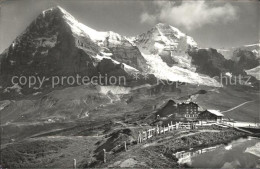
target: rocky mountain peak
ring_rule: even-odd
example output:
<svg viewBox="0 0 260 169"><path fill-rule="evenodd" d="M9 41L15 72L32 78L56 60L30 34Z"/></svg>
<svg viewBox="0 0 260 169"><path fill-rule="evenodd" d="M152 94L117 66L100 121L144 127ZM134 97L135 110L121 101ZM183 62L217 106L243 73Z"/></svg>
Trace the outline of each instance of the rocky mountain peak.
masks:
<svg viewBox="0 0 260 169"><path fill-rule="evenodd" d="M221 64L226 62L223 56L218 55L217 51L211 52L206 50L198 51L197 44L192 37L188 36L177 28L165 23L159 23L146 32L138 36L128 38L112 31L102 32L93 29L81 23L68 12L59 6L42 11L39 16L35 19L21 35L17 37L7 50L0 55L0 76L5 77L3 81L7 81L11 75L28 75L35 74L49 77L53 75L65 75L78 74L87 75L91 77L100 73L112 75L119 74L125 75L131 80L130 75L134 72L138 72L151 74L160 79L198 84L206 84L212 86L221 86L216 80L206 76L197 74L214 75L230 69L222 68ZM203 55L208 62L199 61L196 65L196 59L200 60ZM217 71L211 71L212 67L216 67ZM2 86L10 86L10 84L5 84ZM189 53L189 51L194 51L194 53ZM206 63L202 65L198 63Z"/></svg>
<svg viewBox="0 0 260 169"><path fill-rule="evenodd" d="M168 24L163 23L159 23L155 25L155 29L156 28L164 34L174 34L176 38L179 38L186 35L178 29Z"/></svg>
<svg viewBox="0 0 260 169"><path fill-rule="evenodd" d="M57 14L62 15L70 15L66 10L59 6L54 6L56 7L52 7L43 11L42 12L43 16L44 15L47 13Z"/></svg>
<svg viewBox="0 0 260 169"><path fill-rule="evenodd" d="M50 75L58 72L63 73L79 72L85 69L87 60L92 59L88 56L95 55L100 51L99 47L91 38L90 33L96 32L90 28L88 33L87 30L89 28L80 23L71 15L62 8L58 6L46 10L40 13L38 17L30 24L22 34L17 37L2 56L0 70L0 74L11 74L18 75L35 74ZM84 62L83 64L81 57L86 56L83 58Z"/></svg>
<svg viewBox="0 0 260 169"><path fill-rule="evenodd" d="M155 26L145 33L141 34L142 35L137 36L135 41L137 45L142 51L143 52L148 54L155 53L159 53L164 50L170 50L172 51L177 50L181 50L184 52L186 51L188 46L191 47L197 47L197 43L193 40L193 38L180 31L180 30L168 24L163 23L159 23L155 25Z"/></svg>

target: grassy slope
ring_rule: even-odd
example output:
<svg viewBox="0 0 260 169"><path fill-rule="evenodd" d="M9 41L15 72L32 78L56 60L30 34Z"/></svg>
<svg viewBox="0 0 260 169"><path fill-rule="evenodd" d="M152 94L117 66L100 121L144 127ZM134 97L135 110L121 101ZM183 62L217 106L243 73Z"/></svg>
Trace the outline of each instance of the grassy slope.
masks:
<svg viewBox="0 0 260 169"><path fill-rule="evenodd" d="M216 109L222 111L223 111L227 110L247 101L249 101L253 100L253 101L229 112L224 113L225 117L231 118L240 121L245 121L254 122L256 121L254 120L259 118L259 113L260 108L259 106L260 102L259 93L257 92L240 90L228 87L218 89L218 92L208 92L207 94L203 95L199 95L196 100L197 102L205 108L212 109Z"/></svg>
<svg viewBox="0 0 260 169"><path fill-rule="evenodd" d="M128 94L118 96L121 100L110 102L112 101L110 97L104 94L100 94L96 88L92 86L83 86L67 88L62 90L57 90L50 93L35 100L25 100L13 101L0 112L1 118L1 123L11 122L13 123L3 126L4 132L3 139L18 139L19 137L24 138L39 133L76 126L82 123L93 124L93 122L114 120L118 119L123 120L129 123L139 123L148 122L146 118L150 116L157 110L153 110L154 104L158 108L170 99L179 100L185 100L191 95L201 90L206 90L207 94L198 94L193 97L198 104L204 108L210 109L227 110L244 102L254 100L254 102L249 103L229 112L225 113L225 116L240 121L249 121L254 122L259 116L259 94L251 91L240 90L228 87L222 88L215 88L203 86L189 85L182 85L178 90L170 88L166 86L157 86L153 88L149 88L145 87L140 89L135 90ZM56 122L47 122L48 118L53 120ZM84 112L88 112L88 117L84 116Z"/></svg>
<svg viewBox="0 0 260 169"><path fill-rule="evenodd" d="M96 147L95 143L101 138L99 137L66 137L58 136L56 137L27 139L21 142L15 143L7 147L2 149L1 156L1 164L6 167L14 168L29 168L42 167L51 168L55 167L64 168L73 168L73 159L76 158L78 163L84 160L90 161L93 155L93 151Z"/></svg>
<svg viewBox="0 0 260 169"><path fill-rule="evenodd" d="M194 100L198 102L202 107L212 109L226 110L242 103L253 99L256 100L233 111L226 113L225 115L234 119L244 121L253 121L259 112L259 94L252 92L229 88L218 89L204 86L184 85L177 89L173 89L166 86L161 86L153 88L143 88L133 91L129 94L119 96L120 100L111 102L111 98L104 94L100 94L95 88L83 86L69 88L52 92L35 100L26 100L14 101L0 112L2 117L2 122L14 121L15 122L1 126L2 147L9 148L18 143L28 148L28 140L31 141L31 136L38 136L32 140L43 140L44 143L52 145L57 141L64 140L68 140L73 142L64 147L61 147L48 157L44 156L36 159L26 160L24 165L29 167L37 162L39 166L58 167L62 166L67 167L72 165L73 158L77 156L78 163L82 166L101 166L103 165L95 162L102 145L110 147L110 143L107 145L107 137L111 132L123 129L130 128L135 138L137 131L146 126L141 126L153 119L153 113L157 110L153 110L154 104L158 108L170 99L181 100L187 99L190 95L194 95ZM167 154L161 157L156 161L149 160L154 156L160 156L161 152L156 149L145 149L133 148L133 154L122 159L121 153L119 157L117 153L113 158L117 159L125 165L131 163L135 166L149 166L158 167L156 163L166 167L176 166L176 162L168 159ZM116 138L121 141L130 137L120 133ZM88 111L89 117L80 117L82 110ZM20 152L15 151L16 148L11 148L9 152L23 156ZM207 90L206 94L195 94L201 90ZM45 122L49 118L57 122ZM37 145L34 153L38 153ZM47 146L45 154L49 154ZM136 162L140 158L142 162ZM55 159L55 161L50 162L51 159ZM50 143L49 140L56 140ZM109 164L114 166L114 162ZM22 115L27 118L21 118ZM99 152L95 152L98 148Z"/></svg>

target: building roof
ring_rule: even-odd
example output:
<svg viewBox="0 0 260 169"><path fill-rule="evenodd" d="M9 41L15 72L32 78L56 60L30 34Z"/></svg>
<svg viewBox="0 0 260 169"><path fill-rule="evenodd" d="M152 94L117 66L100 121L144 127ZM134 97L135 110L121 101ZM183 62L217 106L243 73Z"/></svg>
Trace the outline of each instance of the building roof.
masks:
<svg viewBox="0 0 260 169"><path fill-rule="evenodd" d="M176 103L174 100L170 100L165 104L161 107L161 108L157 110L156 115L157 116L158 114L161 118L163 117L167 117L175 111L178 111L176 110L177 108L175 107Z"/></svg>
<svg viewBox="0 0 260 169"><path fill-rule="evenodd" d="M178 105L188 105L192 104L197 106L199 105L195 102L191 102L187 101L186 102L178 103Z"/></svg>
<svg viewBox="0 0 260 169"><path fill-rule="evenodd" d="M224 116L222 113L221 114L219 110L215 110L211 109L209 110L205 110L217 116Z"/></svg>

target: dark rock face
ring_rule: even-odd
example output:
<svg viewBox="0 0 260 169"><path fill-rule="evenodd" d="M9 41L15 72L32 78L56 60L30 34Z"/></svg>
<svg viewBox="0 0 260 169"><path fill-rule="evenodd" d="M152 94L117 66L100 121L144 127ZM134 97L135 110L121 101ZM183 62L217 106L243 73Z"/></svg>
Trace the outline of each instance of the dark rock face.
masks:
<svg viewBox="0 0 260 169"><path fill-rule="evenodd" d="M164 62L170 67L171 67L175 64L177 64L177 63L171 56L171 55L170 51L162 51L159 55Z"/></svg>
<svg viewBox="0 0 260 169"><path fill-rule="evenodd" d="M187 54L187 50L192 59L192 63L197 67L197 72L213 77L217 76L221 73L229 72L233 74L238 74L245 73L243 69L249 69L255 67L259 61L255 62L256 59L252 53L238 50L236 60L227 60L219 53L214 49L197 49L195 41L190 37L186 36L177 29L168 25L160 24L146 33L141 35L136 39L130 39L113 32L98 32L81 24L72 16L60 7L56 7L42 12L28 27L21 35L16 38L13 42L0 56L0 94L8 87L12 87L11 80L12 76L36 76L48 78L52 76L76 76L76 75L92 77L100 74L110 76L125 76L130 86L132 86L149 83L152 84L158 80L154 75L150 75L149 79L145 78L142 74L138 80L134 80L132 76L138 70L141 72L152 72L153 65L150 65L149 60L143 56L140 50L152 50L151 55L153 50L157 50L155 43L165 45L165 49L156 54L170 67L176 64L184 64L176 60ZM157 40L161 36L160 31L169 40ZM177 55L179 58L172 57L171 52ZM27 89L27 93L31 93L36 91ZM26 94L23 90L21 94ZM188 66L184 65L185 69Z"/></svg>
<svg viewBox="0 0 260 169"><path fill-rule="evenodd" d="M232 70L233 66L233 62L225 59L224 56L217 52L217 50L213 49L197 49L199 50L195 50L189 51L189 55L193 58L192 59L193 64L197 66L197 72L199 73L206 74L212 77L214 76L218 76L223 72L230 72Z"/></svg>
<svg viewBox="0 0 260 169"><path fill-rule="evenodd" d="M115 47L109 47L110 51L114 54L110 57L120 62L125 63L139 70L142 70L142 68L144 65L145 61L143 57L137 47L133 46L128 47L124 46L119 46Z"/></svg>
<svg viewBox="0 0 260 169"><path fill-rule="evenodd" d="M235 75L240 75L238 74L246 75L245 70L251 69L258 66L259 64L259 58L258 58L250 51L239 49L235 51L232 60L229 60L225 59L223 55L217 52L217 50L213 49L198 49L196 50L191 50L190 49L189 54L192 58L193 64L197 66L197 72L211 76L217 76L221 73L229 72Z"/></svg>
<svg viewBox="0 0 260 169"><path fill-rule="evenodd" d="M157 117L159 114L159 117L165 117L169 116L169 115L174 113L177 112L177 105L173 100L169 100L166 105L157 112L156 115Z"/></svg>
<svg viewBox="0 0 260 169"><path fill-rule="evenodd" d="M125 70L124 65L122 64L116 64L110 59L104 59L100 62L98 63L97 70L100 74L109 78L110 77L114 77L118 80L115 80L118 85L119 85L119 77L121 77L125 78L125 81L127 80L131 80L132 78ZM124 80L122 80L122 84L123 82ZM113 81L112 83L114 83ZM120 83L121 85L121 82Z"/></svg>
<svg viewBox="0 0 260 169"><path fill-rule="evenodd" d="M2 90L7 87L12 85L11 80L12 76L38 76L42 77L61 76L75 76L78 74L82 76L98 76L99 74L120 75L129 76L124 69L124 65L116 63L109 59L99 60L93 56L100 55L101 47L96 42L92 41L87 34L78 34L72 31L70 20L66 18L68 14L64 13L58 6L49 10L45 11L36 18L21 35L17 37L7 50L0 55L0 79ZM128 63L134 67L140 68L144 60L137 47L134 46L125 40L125 42L121 45L115 46L107 45L109 52L112 51L113 57L120 62ZM22 90L29 91L24 86ZM28 93L34 92L31 89Z"/></svg>
<svg viewBox="0 0 260 169"><path fill-rule="evenodd" d="M19 36L2 56L0 75L33 75L33 73L45 76L51 75L70 74L84 72L87 74L93 74L93 66L85 64L88 62L93 62L93 60L88 53L83 49L78 48L78 41L80 40L82 45L89 46L96 54L99 50L98 46L87 37L74 37L68 24L64 21L63 14L57 7L40 15L36 19L26 30L23 34Z"/></svg>
<svg viewBox="0 0 260 169"><path fill-rule="evenodd" d="M191 50L187 53L192 57L192 60L193 64L197 66L197 72L200 73L208 75L212 77L216 76L220 76L221 72L223 74L227 72L229 72L233 74L231 75L238 76L245 76L245 82L248 77L245 71L246 70L252 68L253 68L259 65L259 62L257 58L251 51L237 50L236 53L236 59L230 60L226 60L223 55L217 52L217 50L213 49L199 49L195 50ZM259 82L255 77L251 76L250 76L250 80L248 81L254 88L259 89Z"/></svg>
<svg viewBox="0 0 260 169"><path fill-rule="evenodd" d="M109 52L110 52L114 55L111 56L111 58L119 62L124 63L133 67L139 70L143 70L145 66L145 60L142 55L137 46L136 46L132 44L124 37L118 34L114 33L109 33L109 34L104 43L105 48L107 48Z"/></svg>
<svg viewBox="0 0 260 169"><path fill-rule="evenodd" d="M257 57L252 51L249 51L245 49L238 49L233 52L233 56L232 60L234 60L236 64L236 66L241 68L242 69L246 70L254 68L258 66L259 64L260 66L260 59L258 58Z"/></svg>

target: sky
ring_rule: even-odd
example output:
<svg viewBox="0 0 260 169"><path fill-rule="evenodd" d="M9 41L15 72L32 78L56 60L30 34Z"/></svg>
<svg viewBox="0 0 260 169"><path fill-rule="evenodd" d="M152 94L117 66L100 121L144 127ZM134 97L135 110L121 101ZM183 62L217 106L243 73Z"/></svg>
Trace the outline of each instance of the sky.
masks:
<svg viewBox="0 0 260 169"><path fill-rule="evenodd" d="M126 36L135 36L145 32L152 28L156 23L166 23L172 25L188 35L193 37L200 47L225 48L241 46L247 44L251 44L259 42L260 6L260 1L239 0L233 1L215 0L182 0L172 1L142 0L53 0L0 0L0 53L9 46L16 37L23 32L26 28L43 10L59 5L70 13L82 23L90 27L99 31L113 31Z"/></svg>

